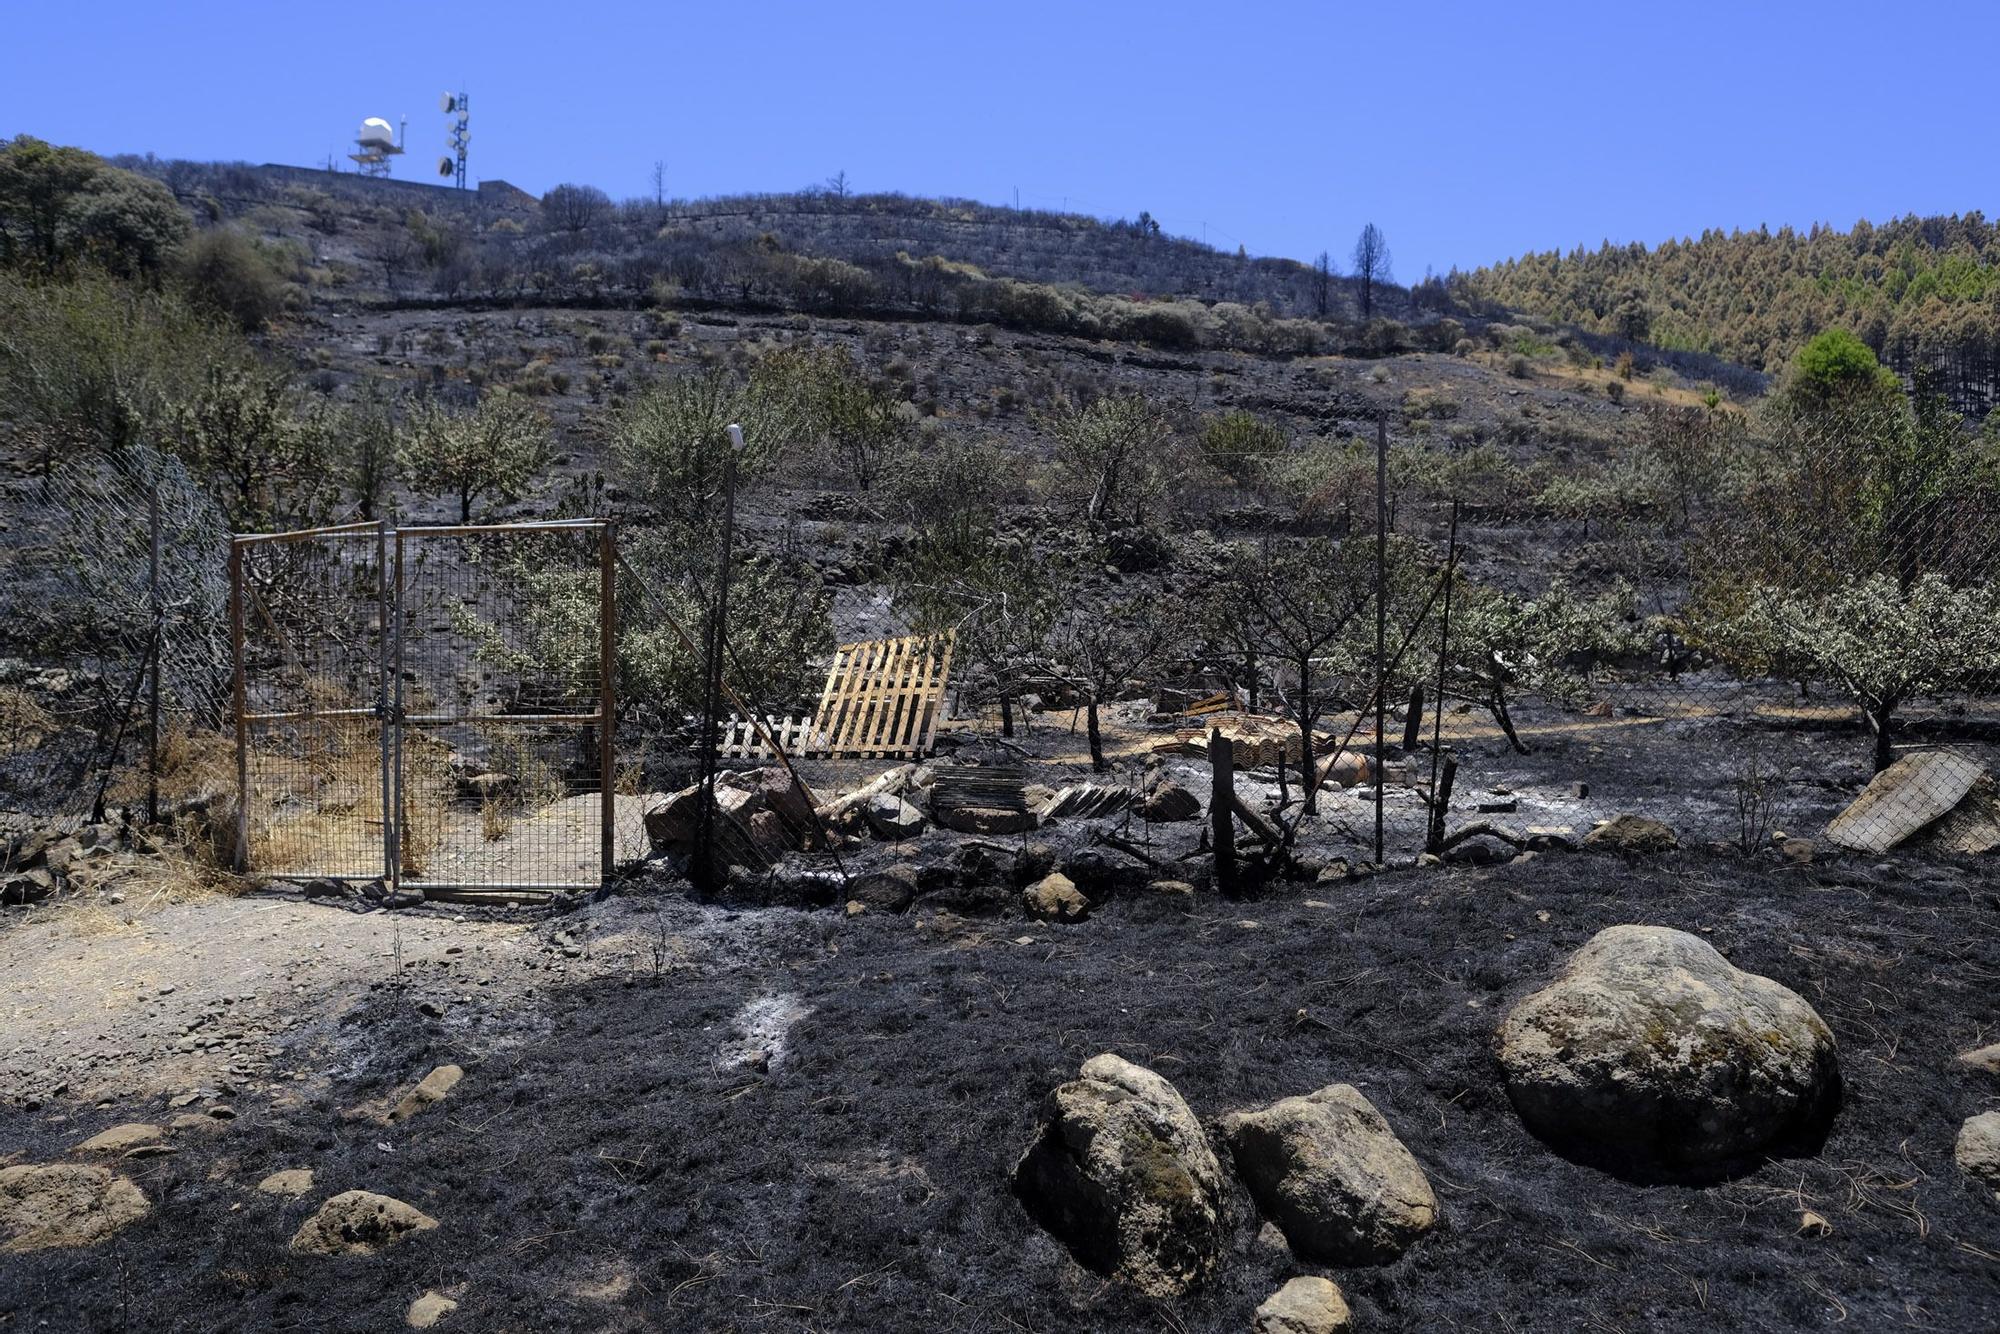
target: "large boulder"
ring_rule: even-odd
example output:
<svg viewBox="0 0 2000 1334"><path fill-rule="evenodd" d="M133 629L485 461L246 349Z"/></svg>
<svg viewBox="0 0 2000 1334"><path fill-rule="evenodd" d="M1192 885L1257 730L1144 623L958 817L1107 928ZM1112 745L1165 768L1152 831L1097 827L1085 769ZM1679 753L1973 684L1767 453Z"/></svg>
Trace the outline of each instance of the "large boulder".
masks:
<svg viewBox="0 0 2000 1334"><path fill-rule="evenodd" d="M1397 1258L1437 1221L1437 1201L1419 1164L1370 1101L1351 1085L1335 1084L1303 1096L1288 1097L1260 1110L1230 1114L1219 1123L1239 1173L1261 1209L1279 1224L1295 1254L1341 1266L1381 1263Z"/></svg>
<svg viewBox="0 0 2000 1334"><path fill-rule="evenodd" d="M1162 775L1157 775L1149 784L1137 808L1142 819L1154 823L1189 821L1198 818L1203 810L1200 799L1181 785Z"/></svg>
<svg viewBox="0 0 2000 1334"><path fill-rule="evenodd" d="M333 1255L371 1255L400 1241L412 1233L435 1229L439 1223L413 1206L389 1196L358 1189L335 1194L301 1225L289 1244L294 1252Z"/></svg>
<svg viewBox="0 0 2000 1334"><path fill-rule="evenodd" d="M123 1123L109 1128L94 1135L75 1146L70 1152L78 1155L109 1157L122 1157L135 1149L158 1144L165 1133L159 1125L148 1123Z"/></svg>
<svg viewBox="0 0 2000 1334"><path fill-rule="evenodd" d="M1499 1030L1499 1057L1512 1103L1531 1130L1566 1155L1642 1178L1699 1179L1724 1175L1763 1153L1809 1142L1822 1133L1838 1103L1840 1086L1833 1034L1808 1003L1776 981L1737 969L1702 939L1670 928L1624 924L1603 930L1572 956L1560 978L1514 1005Z"/></svg>
<svg viewBox="0 0 2000 1334"><path fill-rule="evenodd" d="M1256 1309L1253 1334L1343 1334L1352 1328L1350 1310L1338 1286L1323 1277L1299 1276L1291 1279Z"/></svg>
<svg viewBox="0 0 2000 1334"><path fill-rule="evenodd" d="M1088 1266L1159 1300L1175 1298L1214 1273L1224 1242L1222 1172L1195 1117L1172 1085L1155 1073L1107 1052L1084 1063L1079 1079L1059 1086L1046 1098L1042 1129L1014 1168L1013 1189L1030 1213Z"/></svg>
<svg viewBox="0 0 2000 1334"><path fill-rule="evenodd" d="M131 1181L100 1166L76 1164L23 1164L0 1168L0 1253L84 1246L98 1243L150 1212L148 1200Z"/></svg>
<svg viewBox="0 0 2000 1334"><path fill-rule="evenodd" d="M846 890L848 901L860 903L867 907L898 913L907 911L919 892L921 881L918 869L908 865L898 864L854 878L849 883Z"/></svg>
<svg viewBox="0 0 2000 1334"><path fill-rule="evenodd" d="M990 836L1030 832L1038 827L1038 818L1033 811L971 806L934 807L933 814L941 827L957 832Z"/></svg>
<svg viewBox="0 0 2000 1334"><path fill-rule="evenodd" d="M1994 1192L1996 1202L2000 1202L2000 1111L1989 1111L1967 1119L1963 1124L1955 1144L1955 1159L1962 1171Z"/></svg>

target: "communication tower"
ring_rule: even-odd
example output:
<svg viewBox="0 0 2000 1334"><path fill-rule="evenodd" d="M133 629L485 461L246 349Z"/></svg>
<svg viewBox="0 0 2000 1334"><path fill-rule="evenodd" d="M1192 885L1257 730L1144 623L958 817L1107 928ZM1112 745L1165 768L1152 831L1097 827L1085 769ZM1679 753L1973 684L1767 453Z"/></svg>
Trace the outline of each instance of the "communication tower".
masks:
<svg viewBox="0 0 2000 1334"><path fill-rule="evenodd" d="M446 143L452 154L438 158L437 170L440 177L452 178L457 188L465 189L467 177L467 156L469 145L469 98L465 92L445 92L440 99L440 108L448 116L453 118Z"/></svg>

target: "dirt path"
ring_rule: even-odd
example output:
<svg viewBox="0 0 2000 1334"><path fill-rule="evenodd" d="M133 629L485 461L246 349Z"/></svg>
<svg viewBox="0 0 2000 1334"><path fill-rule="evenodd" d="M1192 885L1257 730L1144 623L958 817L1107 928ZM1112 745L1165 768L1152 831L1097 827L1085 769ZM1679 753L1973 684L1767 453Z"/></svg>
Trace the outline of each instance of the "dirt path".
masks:
<svg viewBox="0 0 2000 1334"><path fill-rule="evenodd" d="M233 898L221 895L120 919L106 913L54 908L0 932L0 975L10 979L4 1038L0 1038L0 1101L33 1103L59 1096L80 1101L133 1098L229 1083L259 1082L294 1049L306 1049L370 993L395 984L399 968L442 997L484 987L516 988L540 950L523 925L487 918L468 920L441 913L358 913L277 892Z"/></svg>

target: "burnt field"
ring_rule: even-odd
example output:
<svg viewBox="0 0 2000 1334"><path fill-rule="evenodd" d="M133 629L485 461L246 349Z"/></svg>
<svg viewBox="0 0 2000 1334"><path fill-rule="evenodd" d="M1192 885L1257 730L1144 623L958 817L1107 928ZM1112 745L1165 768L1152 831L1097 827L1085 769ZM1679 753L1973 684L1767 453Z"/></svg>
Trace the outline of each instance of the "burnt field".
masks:
<svg viewBox="0 0 2000 1334"><path fill-rule="evenodd" d="M950 916L921 901L909 915L701 906L657 879L527 929L583 957L526 989L502 982L441 1007L419 969L290 1043L223 1126L123 1164L154 1210L95 1249L0 1256L0 1328L159 1330L376 1330L396 1327L426 1289L459 1301L447 1328L600 1330L1246 1329L1255 1305L1291 1274L1322 1271L1340 1283L1361 1329L1559 1330L1986 1329L2000 1323L2000 1203L1951 1164L1958 1123L2000 1098L1994 1078L1953 1059L2000 1029L2000 892L1989 876L1922 860L1772 868L1692 852L1643 863L1583 851L1490 868L1450 867L1299 887L1167 913L1116 896L1078 925ZM1493 1056L1499 1017L1599 929L1626 921L1681 928L1805 997L1836 1034L1844 1094L1824 1146L1710 1186L1644 1186L1569 1161L1530 1135L1510 1108ZM1392 1265L1319 1269L1260 1236L1257 1206L1232 1179L1227 1250L1216 1278L1178 1303L1154 1304L1084 1268L1031 1220L1008 1186L1048 1091L1109 1050L1170 1078L1202 1121L1340 1080L1364 1090L1433 1181L1438 1225ZM367 1260L294 1254L286 1243L321 1196L352 1187L386 1192L439 1222ZM80 1105L61 1096L7 1116L0 1161L57 1160L76 1139L116 1122L165 1119L164 1097ZM441 1106L390 1126L366 1116L447 1060L467 1074ZM318 1185L289 1202L254 1189L269 1172L305 1167Z"/></svg>

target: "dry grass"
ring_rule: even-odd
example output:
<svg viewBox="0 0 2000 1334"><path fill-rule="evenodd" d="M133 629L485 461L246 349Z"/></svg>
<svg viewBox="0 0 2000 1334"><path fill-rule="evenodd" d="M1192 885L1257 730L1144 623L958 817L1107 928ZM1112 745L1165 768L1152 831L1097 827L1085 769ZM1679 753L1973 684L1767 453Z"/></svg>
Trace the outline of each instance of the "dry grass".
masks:
<svg viewBox="0 0 2000 1334"><path fill-rule="evenodd" d="M51 735L60 729L60 723L44 709L30 693L15 687L0 687L0 755L9 755L39 749Z"/></svg>

